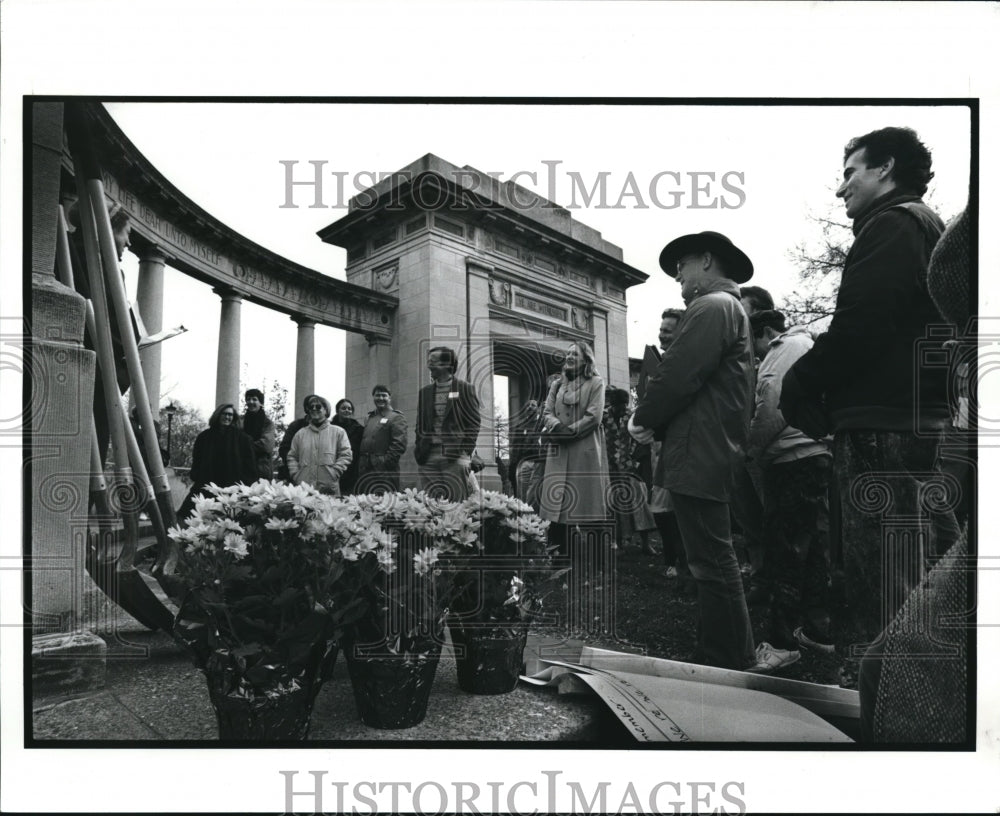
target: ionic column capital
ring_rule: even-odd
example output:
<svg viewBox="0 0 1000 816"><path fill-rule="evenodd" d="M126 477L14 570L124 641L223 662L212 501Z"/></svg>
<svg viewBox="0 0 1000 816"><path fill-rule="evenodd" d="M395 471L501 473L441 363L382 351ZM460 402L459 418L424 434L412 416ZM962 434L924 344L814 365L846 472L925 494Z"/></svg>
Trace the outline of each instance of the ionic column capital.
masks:
<svg viewBox="0 0 1000 816"><path fill-rule="evenodd" d="M316 327L316 321L300 315L293 315L289 318L297 324L300 329L310 329Z"/></svg>

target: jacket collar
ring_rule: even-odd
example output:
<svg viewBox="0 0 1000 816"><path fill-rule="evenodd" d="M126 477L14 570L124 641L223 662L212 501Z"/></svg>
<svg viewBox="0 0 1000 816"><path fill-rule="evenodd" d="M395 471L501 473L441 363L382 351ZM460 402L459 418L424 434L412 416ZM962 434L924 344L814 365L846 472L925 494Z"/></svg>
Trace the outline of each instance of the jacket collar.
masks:
<svg viewBox="0 0 1000 816"><path fill-rule="evenodd" d="M854 220L852 229L856 237L866 224L879 214L892 207L902 203L922 201L921 196L906 192L896 188L874 200L868 210Z"/></svg>
<svg viewBox="0 0 1000 816"><path fill-rule="evenodd" d="M723 292L733 295L736 299L740 299L740 294L739 285L730 279L726 278L721 278L707 282L692 300L692 302L701 296L715 292Z"/></svg>

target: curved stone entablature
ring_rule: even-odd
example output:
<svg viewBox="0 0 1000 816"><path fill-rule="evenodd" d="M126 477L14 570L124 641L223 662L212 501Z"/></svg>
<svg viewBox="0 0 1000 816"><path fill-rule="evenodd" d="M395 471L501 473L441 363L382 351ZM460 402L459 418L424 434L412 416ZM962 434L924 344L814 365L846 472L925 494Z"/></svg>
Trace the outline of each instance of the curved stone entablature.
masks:
<svg viewBox="0 0 1000 816"><path fill-rule="evenodd" d="M289 260L253 242L208 214L171 184L130 141L99 104L88 105L95 148L101 165L106 195L131 214L132 248L140 252L154 248L164 255L170 266L220 289L230 291L251 302L324 325L362 333L373 338L392 338L398 301L395 296L327 276ZM72 161L66 152L63 166L72 174Z"/></svg>

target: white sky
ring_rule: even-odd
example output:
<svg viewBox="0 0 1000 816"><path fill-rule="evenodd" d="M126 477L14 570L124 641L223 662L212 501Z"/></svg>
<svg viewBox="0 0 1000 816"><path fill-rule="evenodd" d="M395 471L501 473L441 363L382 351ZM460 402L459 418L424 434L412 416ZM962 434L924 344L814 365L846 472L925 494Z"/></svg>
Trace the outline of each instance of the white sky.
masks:
<svg viewBox="0 0 1000 816"><path fill-rule="evenodd" d="M436 3L194 0L4 0L0 100L0 269L3 275L0 416L18 418L22 363L22 96L28 94L283 96L374 95L724 97L789 98L976 98L981 100L981 315L995 313L1000 250L994 183L1000 176L1000 81L995 56L1000 14L996 3L876 3L440 2ZM124 129L161 171L204 209L273 250L330 274L342 274L344 258L320 243L314 232L344 211L282 210L281 159L328 159L332 170L394 170L431 150L452 163L499 171L542 170L542 159L562 159L564 169L645 175L658 171L745 171L746 205L733 211L576 211L574 215L624 249L625 260L653 277L629 296L631 353L655 337L655 312L678 300L676 286L656 269L662 243L684 232L713 228L729 235L756 261L759 282L780 297L793 286L783 253L803 236L804 211L832 204L843 144L850 137L889 123L911 124L935 152L937 207L949 216L965 203L967 121L938 110L822 109L703 109L682 117L680 109L502 109L440 108L421 115L400 109L331 115L202 107L195 114L127 113L122 105L115 111ZM750 811L937 812L995 811L1000 707L1000 569L980 571L977 752L914 752L577 751L301 750L212 751L24 750L20 585L22 460L15 419L0 425L14 442L1 444L0 539L3 554L2 643L0 806L4 811L284 811L281 769L298 770L297 790L309 786L308 770L328 770L328 781L469 781L536 779L544 767L579 782L629 779L639 791L665 780L741 783ZM219 306L210 295L167 304L166 325L184 321L193 331L163 347L177 397L211 406ZM295 324L245 304L243 354L255 377L277 376L291 389ZM336 395L341 378L333 333L318 332L320 388ZM981 558L987 567L997 558L1000 504L980 501ZM995 492L1000 455L985 436L979 460L983 496ZM981 367L980 405L997 405L996 368ZM997 346L987 333L984 354ZM184 290L170 278L167 292Z"/></svg>
<svg viewBox="0 0 1000 816"><path fill-rule="evenodd" d="M935 173L930 200L947 219L964 207L968 192L970 117L966 107L721 106L513 105L109 103L107 108L137 147L177 187L215 217L273 251L333 277L344 279L345 251L321 242L315 231L346 214L346 199L371 182L371 173L390 173L430 151L458 166L469 165L507 179L519 171L518 182L570 209L573 216L622 248L625 261L650 275L648 282L627 291L629 355L641 356L644 344L655 343L661 309L682 305L677 285L659 270L657 259L662 246L677 235L709 229L725 233L750 255L757 269L752 283L769 288L778 303L795 288L797 271L787 254L796 243L819 233L807 214L843 211L833 193L840 176L843 145L852 137L889 124L913 126L933 152ZM163 344L162 400L179 399L212 411L220 303L209 287L175 272L167 277L163 326L185 325L190 331ZM244 302L242 316L242 375L248 386L278 380L293 393L296 326L287 316ZM343 395L344 332L317 326L317 390L334 400ZM322 200L328 209L313 209L313 189L294 188L295 209L281 208L286 198L284 161L296 161L294 180L313 180L313 161L326 161ZM605 171L608 197L589 202L573 189L572 171L590 188ZM736 205L740 199L720 183L729 171L728 186L742 189L746 201L735 209L691 207L721 199ZM648 191L655 176L664 170L681 174L662 177L654 189L661 204L681 203L674 210L658 207ZM137 260L127 253L128 291L134 297ZM715 173L697 181L710 189L693 197L691 173ZM621 196L631 172L643 199ZM340 207L335 172L347 173Z"/></svg>

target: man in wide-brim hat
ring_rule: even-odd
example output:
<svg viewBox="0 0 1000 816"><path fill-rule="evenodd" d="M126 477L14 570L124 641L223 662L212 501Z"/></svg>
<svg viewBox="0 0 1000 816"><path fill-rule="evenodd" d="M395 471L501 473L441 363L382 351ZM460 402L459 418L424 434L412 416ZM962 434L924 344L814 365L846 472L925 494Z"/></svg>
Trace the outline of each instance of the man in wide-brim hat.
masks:
<svg viewBox="0 0 1000 816"><path fill-rule="evenodd" d="M676 329L673 342L664 354L630 422L630 431L639 442L663 441L653 482L670 491L691 572L697 583L700 619L697 661L734 670L768 670L768 655L756 654L739 566L732 542L728 505L734 469L742 464L753 404L754 370L748 318L741 304L739 285L752 278L753 266L746 254L719 232L703 232L679 237L666 245L659 256L662 270L679 282L687 308Z"/></svg>

